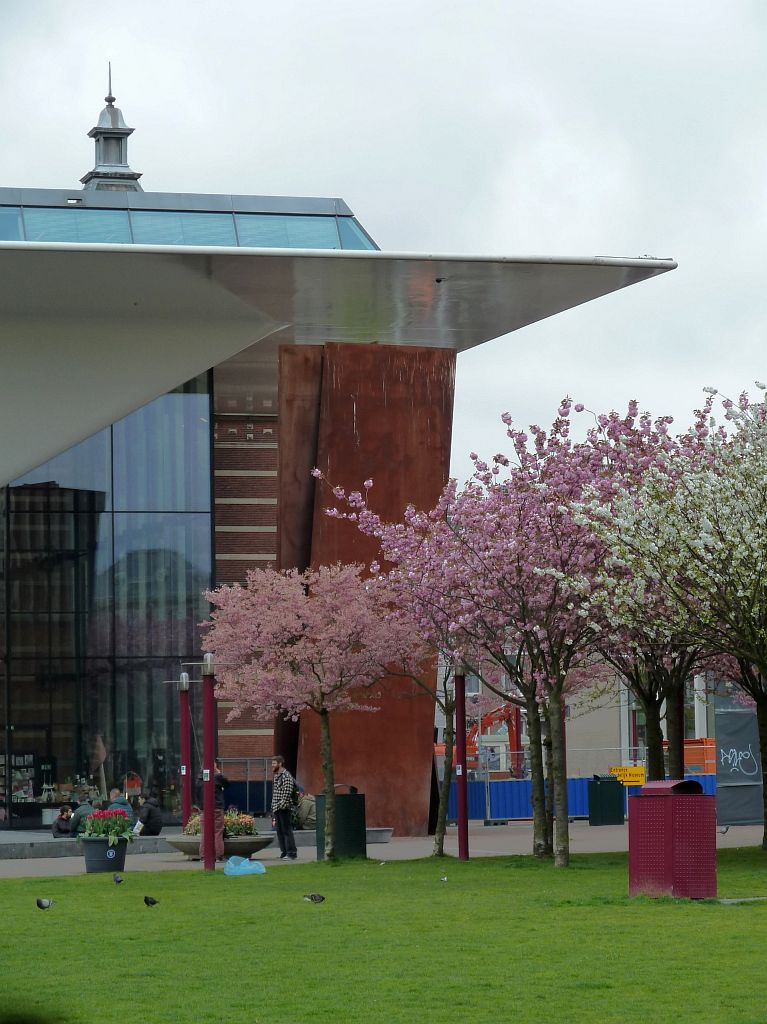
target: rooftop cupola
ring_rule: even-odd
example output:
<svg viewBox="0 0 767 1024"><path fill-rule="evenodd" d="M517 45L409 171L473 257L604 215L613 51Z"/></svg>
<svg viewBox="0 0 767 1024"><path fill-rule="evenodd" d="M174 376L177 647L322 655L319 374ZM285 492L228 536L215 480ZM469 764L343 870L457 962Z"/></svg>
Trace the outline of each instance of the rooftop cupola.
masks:
<svg viewBox="0 0 767 1024"><path fill-rule="evenodd" d="M126 126L121 110L114 106L115 98L112 94L111 63L109 69L109 85L108 94L105 98L106 104L99 117L97 125L88 132L88 136L95 140L95 167L80 179L85 189L120 191L143 191L138 181L142 173L131 170L127 161L127 141L134 129Z"/></svg>

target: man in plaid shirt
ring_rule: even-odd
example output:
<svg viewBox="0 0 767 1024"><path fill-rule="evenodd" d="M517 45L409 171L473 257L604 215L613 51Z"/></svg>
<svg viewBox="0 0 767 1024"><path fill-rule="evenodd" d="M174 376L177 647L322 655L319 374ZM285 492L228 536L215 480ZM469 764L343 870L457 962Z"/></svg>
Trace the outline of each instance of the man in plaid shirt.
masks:
<svg viewBox="0 0 767 1024"><path fill-rule="evenodd" d="M271 763L273 775L273 789L271 809L272 813L272 823L276 830L279 845L281 851L280 858L294 860L298 857L291 823L292 799L295 786L295 781L284 765L284 758L280 755L274 755Z"/></svg>

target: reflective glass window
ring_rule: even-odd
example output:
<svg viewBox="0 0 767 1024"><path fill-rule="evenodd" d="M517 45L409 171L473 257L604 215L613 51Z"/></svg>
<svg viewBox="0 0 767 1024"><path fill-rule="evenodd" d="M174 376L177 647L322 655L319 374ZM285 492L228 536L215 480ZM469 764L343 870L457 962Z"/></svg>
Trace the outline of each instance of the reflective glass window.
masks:
<svg viewBox="0 0 767 1024"><path fill-rule="evenodd" d="M48 656L49 642L49 623L47 614L36 616L20 613L15 613L10 615L9 636L10 655L16 657L32 657L42 655Z"/></svg>
<svg viewBox="0 0 767 1024"><path fill-rule="evenodd" d="M104 730L111 736L111 701L113 673L108 660L29 658L11 662L10 691L11 714L14 725L11 753L13 786L19 791L22 784L28 789L23 799L27 800L30 785L34 801L41 801L43 784L74 782L77 775L84 781L94 775L94 782L98 777L96 734ZM33 807L19 803L13 812L34 811ZM16 800L23 798L18 791Z"/></svg>
<svg viewBox="0 0 767 1024"><path fill-rule="evenodd" d="M208 511L210 507L210 449L209 398L207 394L184 393L177 391L159 398L121 420L113 428L114 507L123 511L163 510L168 511Z"/></svg>
<svg viewBox="0 0 767 1024"><path fill-rule="evenodd" d="M9 533L11 553L29 553L33 555L42 555L48 550L48 517L44 513L31 512L26 514L22 513L11 516Z"/></svg>
<svg viewBox="0 0 767 1024"><path fill-rule="evenodd" d="M247 247L339 249L341 245L335 217L325 216L273 215L265 214L235 214L240 246Z"/></svg>
<svg viewBox="0 0 767 1024"><path fill-rule="evenodd" d="M96 655L109 653L111 646L112 542L111 533L111 516L74 513L50 514L16 512L10 518L10 531L12 543L9 587L11 616L21 648L13 647L12 656Z"/></svg>
<svg viewBox="0 0 767 1024"><path fill-rule="evenodd" d="M97 210L73 208L44 209L40 208L24 208L24 218L27 241L93 242L108 243L131 243L131 238L127 211L117 210Z"/></svg>
<svg viewBox="0 0 767 1024"><path fill-rule="evenodd" d="M233 246L237 244L232 214L183 212L147 211L131 211L131 221L133 229L133 241L138 244L145 244Z"/></svg>
<svg viewBox="0 0 767 1024"><path fill-rule="evenodd" d="M49 607L49 595L47 587L47 575L45 571L46 553L43 549L38 551L15 551L10 553L10 568L11 576L9 589L10 613L20 612L47 616Z"/></svg>
<svg viewBox="0 0 767 1024"><path fill-rule="evenodd" d="M9 207L0 207L0 240L23 240L21 215L19 208Z"/></svg>
<svg viewBox="0 0 767 1024"><path fill-rule="evenodd" d="M203 594L211 586L211 523L209 515L195 514L121 513L115 515L115 560L114 567L116 654L124 656L167 656L187 654L199 651L198 624L206 615L208 606Z"/></svg>
<svg viewBox="0 0 767 1024"><path fill-rule="evenodd" d="M98 512L111 506L111 433L108 427L14 481L9 492L12 510L50 507L56 510L92 511Z"/></svg>
<svg viewBox="0 0 767 1024"><path fill-rule="evenodd" d="M367 236L353 218L349 217L339 217L337 223L342 246L344 249L357 250L375 250L376 246Z"/></svg>
<svg viewBox="0 0 767 1024"><path fill-rule="evenodd" d="M133 773L159 789L163 807L176 810L178 786L178 730L175 689L164 681L177 678L180 661L199 657L199 624L208 614L204 593L211 585L210 444L208 374L204 374L28 474L0 493L0 518L11 544L8 564L0 557L0 598L10 597L7 608L0 601L0 658L6 659L14 737L6 757L24 760L25 803L26 825L39 813L44 777L58 783L90 777L98 787ZM115 513L112 509L113 477L121 506L140 510Z"/></svg>
<svg viewBox="0 0 767 1024"><path fill-rule="evenodd" d="M114 778L123 779L129 774L140 778L144 788L156 790L162 806L167 810L179 813L179 774L180 754L178 746L179 730L175 686L167 681L178 677L178 662L173 660L149 659L139 661L118 659L116 665L114 695L114 734L105 738Z"/></svg>

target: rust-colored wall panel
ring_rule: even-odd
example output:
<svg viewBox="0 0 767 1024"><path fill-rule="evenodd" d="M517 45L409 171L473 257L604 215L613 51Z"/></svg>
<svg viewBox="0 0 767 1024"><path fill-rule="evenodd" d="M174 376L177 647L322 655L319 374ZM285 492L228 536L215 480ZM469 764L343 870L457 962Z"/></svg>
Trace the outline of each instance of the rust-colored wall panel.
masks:
<svg viewBox="0 0 767 1024"><path fill-rule="evenodd" d="M375 480L370 502L385 519L398 520L409 502L424 510L433 506L448 478L456 355L451 350L371 345L329 344L325 345L319 430L316 463L333 483L357 490L368 476ZM333 744L337 781L355 785L365 793L368 823L373 826L392 826L398 835L424 835L427 830L433 746L434 705L428 698L404 697L399 694L412 692L408 684L393 682L376 713L351 712L332 716ZM325 516L329 493L318 487L314 510L311 547L311 565L371 560L377 553L377 546L348 523ZM317 715L302 715L298 765L300 781L312 791L322 790Z"/></svg>
<svg viewBox="0 0 767 1024"><path fill-rule="evenodd" d="M278 515L277 564L280 569L298 568L302 571L309 566L315 485L310 473L316 462L323 360L323 346L283 346L279 352L278 400L280 437L278 475L279 510Z"/></svg>
<svg viewBox="0 0 767 1024"><path fill-rule="evenodd" d="M375 480L371 498L374 509L387 519L399 520L409 502L422 509L432 508L448 479L455 372L455 352L445 349L328 343L325 347L319 433L316 464L333 484L360 491L366 477ZM368 560L377 554L377 545L347 524L326 516L324 510L332 500L326 489L318 488L315 501L311 558L312 565Z"/></svg>
<svg viewBox="0 0 767 1024"><path fill-rule="evenodd" d="M310 473L316 462L323 360L323 346L282 346L279 351L278 376L278 416L280 441L278 452L278 525L276 542L277 568L281 570L295 568L302 571L309 566L315 485ZM298 723L279 718L275 722L274 753L283 753L291 769L295 769L299 729Z"/></svg>

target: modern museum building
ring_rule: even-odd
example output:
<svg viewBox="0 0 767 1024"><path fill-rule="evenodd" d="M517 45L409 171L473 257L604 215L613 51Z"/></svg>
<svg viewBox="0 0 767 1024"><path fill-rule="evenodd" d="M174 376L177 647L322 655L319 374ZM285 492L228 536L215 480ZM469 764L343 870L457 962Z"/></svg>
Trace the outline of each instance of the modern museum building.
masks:
<svg viewBox="0 0 767 1024"><path fill-rule="evenodd" d="M0 435L0 828L40 826L47 806L110 786L156 789L169 816L179 812L179 732L176 679L200 660L199 624L209 613L204 593L216 584L244 581L246 570L268 564L286 568L369 555L361 541L323 520L309 471L315 463L349 487L370 475L391 479L389 516L399 516L407 500L432 504L447 478L456 353L547 316L673 268L670 260L490 260L383 253L340 199L145 193L127 159L128 128L111 94L95 128L95 165L77 189L0 188ZM375 728L392 738L367 766L364 741L347 742L338 733L340 777L354 776L369 792L369 816L416 835L426 828L431 775L433 709L394 709L375 717ZM266 757L274 751L274 730L254 720L229 723L221 709L218 750L230 760ZM306 742L285 735L291 759L310 788L320 782L317 753L308 731ZM412 791L404 798L391 790L394 778ZM393 442L379 434L382 416ZM386 384L404 379L401 393Z"/></svg>

